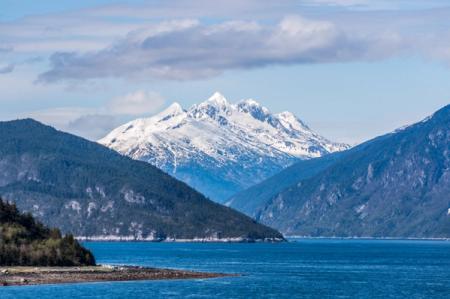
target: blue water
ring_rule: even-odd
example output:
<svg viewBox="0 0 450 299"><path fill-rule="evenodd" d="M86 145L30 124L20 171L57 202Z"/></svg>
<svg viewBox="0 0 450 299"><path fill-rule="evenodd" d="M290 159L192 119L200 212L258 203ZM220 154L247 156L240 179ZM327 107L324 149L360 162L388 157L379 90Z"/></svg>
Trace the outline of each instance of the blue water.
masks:
<svg viewBox="0 0 450 299"><path fill-rule="evenodd" d="M184 243L104 243L96 242L84 244L95 253L98 263L117 264L125 264L243 274L243 276L203 280L160 281L72 284L0 288L0 298L124 298L128 299L141 298L334 298L450 298L450 242L440 241L396 241L362 240L295 240L288 243L278 244L206 244Z"/></svg>

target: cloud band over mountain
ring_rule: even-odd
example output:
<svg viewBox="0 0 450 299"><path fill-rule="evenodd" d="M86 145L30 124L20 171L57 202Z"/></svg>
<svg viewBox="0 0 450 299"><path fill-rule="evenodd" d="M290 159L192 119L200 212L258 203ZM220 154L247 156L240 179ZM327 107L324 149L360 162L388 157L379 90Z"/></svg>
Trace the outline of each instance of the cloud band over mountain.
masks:
<svg viewBox="0 0 450 299"><path fill-rule="evenodd" d="M401 49L400 38L391 34L380 34L376 36L349 35L330 22L306 19L298 16L290 16L271 26L264 25L257 22L232 21L209 25L202 24L196 20L188 20L168 22L129 33L126 37L101 50L84 53L72 52L57 52L50 57L51 69L40 75L39 80L45 82L53 82L68 79L92 79L109 77L116 78L154 78L176 80L188 80L215 76L227 70L256 68L277 64L296 64L323 63L377 59L389 56L393 49Z"/></svg>

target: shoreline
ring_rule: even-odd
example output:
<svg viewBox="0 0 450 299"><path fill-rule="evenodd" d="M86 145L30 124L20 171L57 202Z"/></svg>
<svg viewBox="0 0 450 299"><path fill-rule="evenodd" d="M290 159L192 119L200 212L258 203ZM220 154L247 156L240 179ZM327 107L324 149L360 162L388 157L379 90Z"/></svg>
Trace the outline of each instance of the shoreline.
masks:
<svg viewBox="0 0 450 299"><path fill-rule="evenodd" d="M167 238L162 238L146 237L148 238L129 236L76 236L75 239L82 242L143 242L166 243L275 243L286 242L286 239L278 238L251 239L247 238L238 237L234 238L194 238L190 239L174 238L169 237Z"/></svg>
<svg viewBox="0 0 450 299"><path fill-rule="evenodd" d="M206 279L237 276L233 274L198 272L192 271L154 268L134 266L120 266L100 265L98 266L72 267L0 267L0 286L21 286L32 285L55 284L77 283L100 282L137 281L152 280L169 280L192 279Z"/></svg>
<svg viewBox="0 0 450 299"><path fill-rule="evenodd" d="M437 238L431 238L409 237L333 237L329 236L325 237L301 236L285 236L285 237L289 242L289 239L306 239L304 240L310 239L314 240L315 239L320 239L327 240L325 239L336 240L382 240L403 241L450 241L450 237L446 238L447 237Z"/></svg>
<svg viewBox="0 0 450 299"><path fill-rule="evenodd" d="M358 237L318 236L301 236L294 235L290 236L284 236L284 239L277 238L255 239L233 238L205 238L183 239L168 238L164 239L144 238L137 238L125 236L99 236L85 237L81 236L75 237L78 241L85 242L138 242L161 243L279 243L288 242L293 239L316 240L376 240L409 241L450 241L450 237L435 238L407 237Z"/></svg>

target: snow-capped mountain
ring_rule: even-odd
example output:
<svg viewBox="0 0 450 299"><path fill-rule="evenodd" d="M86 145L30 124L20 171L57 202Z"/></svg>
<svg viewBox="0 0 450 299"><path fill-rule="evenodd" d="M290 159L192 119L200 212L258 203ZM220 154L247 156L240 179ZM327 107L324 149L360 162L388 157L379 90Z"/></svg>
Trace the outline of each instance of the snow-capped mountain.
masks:
<svg viewBox="0 0 450 299"><path fill-rule="evenodd" d="M98 142L123 154L152 164L190 185L214 200L222 203L233 194L259 182L293 163L299 159L307 159L346 149L349 145L334 143L315 133L292 113L288 112L274 114L251 98L231 105L221 93L215 93L206 101L185 111L177 102L153 117L134 120L115 129Z"/></svg>

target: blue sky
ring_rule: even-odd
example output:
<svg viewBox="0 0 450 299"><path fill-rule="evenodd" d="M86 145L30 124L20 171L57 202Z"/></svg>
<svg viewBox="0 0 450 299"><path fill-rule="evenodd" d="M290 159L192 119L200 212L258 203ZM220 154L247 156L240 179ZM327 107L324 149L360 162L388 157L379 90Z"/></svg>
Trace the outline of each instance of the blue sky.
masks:
<svg viewBox="0 0 450 299"><path fill-rule="evenodd" d="M2 120L31 117L91 139L99 138L109 130L127 120L153 114L176 100L186 107L204 100L215 91L220 91L232 102L245 98L254 98L274 112L292 111L314 129L330 139L354 144L395 129L400 126L417 121L450 102L450 5L443 1L292 0L270 1L241 1L233 0L220 2L176 0L172 1L0 1L0 116Z"/></svg>

